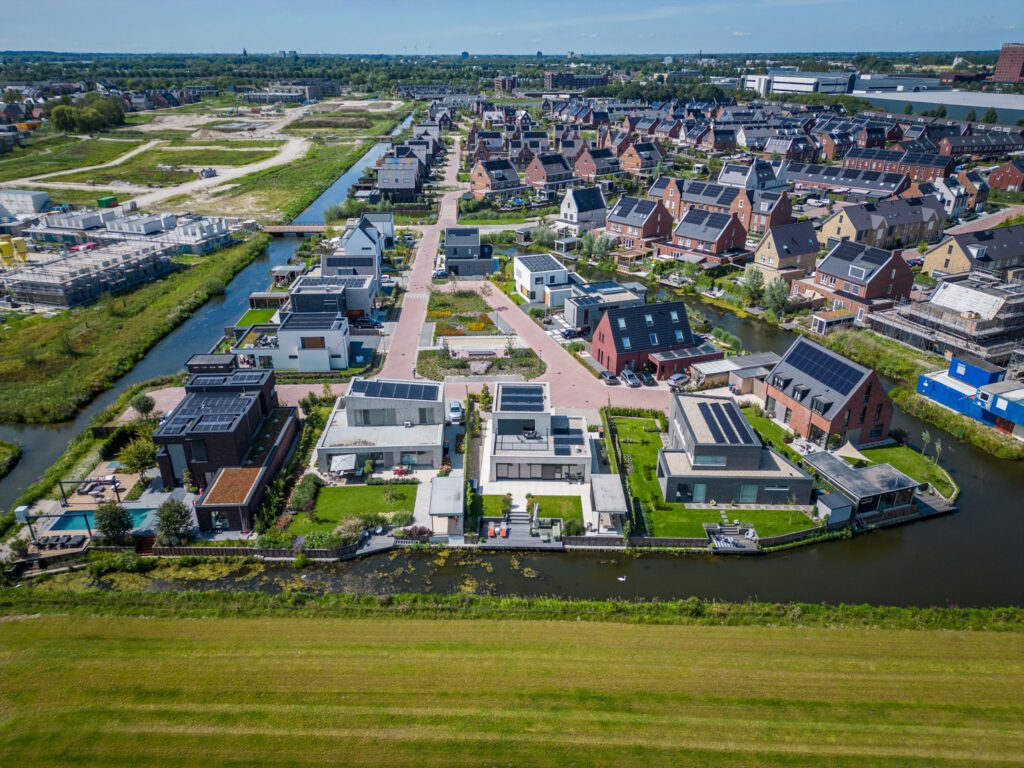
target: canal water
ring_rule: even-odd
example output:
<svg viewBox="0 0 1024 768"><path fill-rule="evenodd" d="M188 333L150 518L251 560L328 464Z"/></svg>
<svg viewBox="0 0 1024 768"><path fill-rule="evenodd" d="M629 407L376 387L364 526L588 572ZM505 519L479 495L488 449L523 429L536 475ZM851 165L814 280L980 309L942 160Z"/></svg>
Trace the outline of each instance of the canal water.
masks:
<svg viewBox="0 0 1024 768"><path fill-rule="evenodd" d="M962 488L959 514L765 557L716 557L613 553L545 554L541 555L392 553L308 571L303 580L306 589L366 592L449 592L464 590L486 593L601 598L671 598L690 595L725 600L860 602L899 605L1023 605L1024 596L1024 464L996 460L899 411L894 421L916 439L926 427L945 444L941 460ZM131 383L180 370L190 354L213 347L225 326L235 321L245 307L248 293L265 286L269 267L287 262L299 242L294 239L275 239L265 255L237 275L223 295L211 301L161 342L130 372L72 422L46 426L0 425L0 438L21 443L26 453L17 468L0 483L0 508L4 509L60 455L69 440ZM689 304L716 325L739 337L747 350L786 351L794 334L687 298ZM366 165L375 161L385 146L378 145L296 219L302 223L320 223L324 208L341 202ZM257 579L214 582L204 586L274 591L296 580L293 569L269 570Z"/></svg>

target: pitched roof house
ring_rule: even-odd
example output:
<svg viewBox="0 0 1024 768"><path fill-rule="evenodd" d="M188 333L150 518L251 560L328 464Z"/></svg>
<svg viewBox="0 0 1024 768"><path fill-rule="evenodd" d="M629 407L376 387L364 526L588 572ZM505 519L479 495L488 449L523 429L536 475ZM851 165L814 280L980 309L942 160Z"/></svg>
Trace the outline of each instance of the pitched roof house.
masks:
<svg viewBox="0 0 1024 768"><path fill-rule="evenodd" d="M661 202L629 197L622 197L607 215L606 232L611 235L615 235L625 247L631 248L645 241L649 241L666 237L672 229L672 218Z"/></svg>
<svg viewBox="0 0 1024 768"><path fill-rule="evenodd" d="M655 169L662 161L661 152L653 142L639 142L628 146L620 156L621 169L634 176L645 177L652 175Z"/></svg>
<svg viewBox="0 0 1024 768"><path fill-rule="evenodd" d="M622 171L619 159L610 148L593 148L585 147L576 158L574 165L574 172L577 177L585 181L593 182L601 178L620 175Z"/></svg>
<svg viewBox="0 0 1024 768"><path fill-rule="evenodd" d="M913 285L913 274L903 257L892 252L855 242L844 241L837 244L818 265L814 277L794 281L790 292L824 298L827 307L833 310L845 310L855 315L861 321L867 313L891 308L897 302L908 298Z"/></svg>
<svg viewBox="0 0 1024 768"><path fill-rule="evenodd" d="M470 173L470 187L476 199L480 200L490 197L503 197L523 189L518 172L508 159L478 160Z"/></svg>
<svg viewBox="0 0 1024 768"><path fill-rule="evenodd" d="M753 253L753 261L746 266L746 274L756 270L762 273L765 285L777 279L781 279L788 284L814 270L819 246L815 230L810 221L804 221L770 227Z"/></svg>
<svg viewBox="0 0 1024 768"><path fill-rule="evenodd" d="M535 156L528 166L524 174L524 180L526 185L538 190L558 189L573 183L578 180L573 173L573 167L561 154L553 153L545 153Z"/></svg>
<svg viewBox="0 0 1024 768"><path fill-rule="evenodd" d="M607 310L594 331L591 352L600 365L617 375L627 367L635 371L645 370L651 372L658 378L666 378L674 373L683 372L695 363L722 358L723 353L692 332L688 319L686 305L680 301L655 304L644 304Z"/></svg>
<svg viewBox="0 0 1024 768"><path fill-rule="evenodd" d="M933 277L964 273L978 270L997 275L1003 280L1020 279L1024 274L1024 224L951 235L925 252L923 272Z"/></svg>
<svg viewBox="0 0 1024 768"><path fill-rule="evenodd" d="M884 441L887 437L893 414L893 405L876 373L806 338L798 338L768 376L766 383L766 409L771 416L786 425L798 435L824 447L832 434L858 445Z"/></svg>
<svg viewBox="0 0 1024 768"><path fill-rule="evenodd" d="M905 199L899 198L840 208L822 222L819 232L819 241L824 245L831 245L834 241L847 240L873 245L878 248L888 248L925 241L932 242L941 236L946 214L941 202L933 196Z"/></svg>
<svg viewBox="0 0 1024 768"><path fill-rule="evenodd" d="M604 227L606 222L606 204L604 196L600 188L595 186L568 190L562 200L559 220L555 223L557 228L566 230L577 236L582 232Z"/></svg>
<svg viewBox="0 0 1024 768"><path fill-rule="evenodd" d="M689 261L717 264L728 263L744 252L746 231L736 215L695 209L689 210L680 218L673 231L671 241L656 245L657 255L662 257L677 258Z"/></svg>

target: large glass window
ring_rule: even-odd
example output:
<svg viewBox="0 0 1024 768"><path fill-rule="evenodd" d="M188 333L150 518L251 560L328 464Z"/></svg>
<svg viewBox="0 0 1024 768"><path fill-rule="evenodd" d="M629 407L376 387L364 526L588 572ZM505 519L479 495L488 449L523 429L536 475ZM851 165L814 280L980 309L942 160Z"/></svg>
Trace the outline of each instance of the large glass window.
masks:
<svg viewBox="0 0 1024 768"><path fill-rule="evenodd" d="M758 486L755 484L742 484L739 489L738 498L738 503L752 504L757 502L757 498Z"/></svg>
<svg viewBox="0 0 1024 768"><path fill-rule="evenodd" d="M706 498L706 491L707 489L706 484L700 483L696 483L693 487L693 503L704 503Z"/></svg>

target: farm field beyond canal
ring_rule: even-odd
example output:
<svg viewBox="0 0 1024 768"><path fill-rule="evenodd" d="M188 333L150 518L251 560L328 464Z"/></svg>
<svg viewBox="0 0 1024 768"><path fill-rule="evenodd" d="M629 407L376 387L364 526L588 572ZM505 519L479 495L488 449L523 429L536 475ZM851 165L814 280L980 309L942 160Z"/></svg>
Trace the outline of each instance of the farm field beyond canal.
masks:
<svg viewBox="0 0 1024 768"><path fill-rule="evenodd" d="M28 616L0 624L3 723L0 727L0 759L8 765L63 766L84 764L210 766L236 764L238 754L258 755L261 765L681 765L795 765L819 760L831 766L986 765L1016 761L1024 751L1024 646L1016 632L931 631L625 624L553 621L429 620L393 618L327 619L188 619Z"/></svg>

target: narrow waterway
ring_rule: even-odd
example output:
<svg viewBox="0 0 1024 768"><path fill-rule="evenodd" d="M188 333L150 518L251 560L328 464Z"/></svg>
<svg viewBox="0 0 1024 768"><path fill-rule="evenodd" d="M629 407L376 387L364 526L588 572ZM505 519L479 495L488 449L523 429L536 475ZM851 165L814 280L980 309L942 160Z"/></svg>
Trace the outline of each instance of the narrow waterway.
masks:
<svg viewBox="0 0 1024 768"><path fill-rule="evenodd" d="M176 329L154 346L134 368L88 405L74 420L46 425L0 424L0 439L21 444L24 455L13 471L0 482L0 510L7 510L19 495L40 476L63 453L69 441L86 427L94 415L112 403L125 388L144 380L180 371L191 355L209 350L220 340L225 327L234 324L247 307L249 293L266 288L271 267L287 263L301 241L295 238L274 238L265 253L237 274L227 287L224 294L213 298ZM351 188L386 150L389 144L382 142L375 145L347 171L343 174L295 219L298 224L321 224L326 209L343 201ZM411 125L412 119L410 115L391 132L396 135Z"/></svg>

